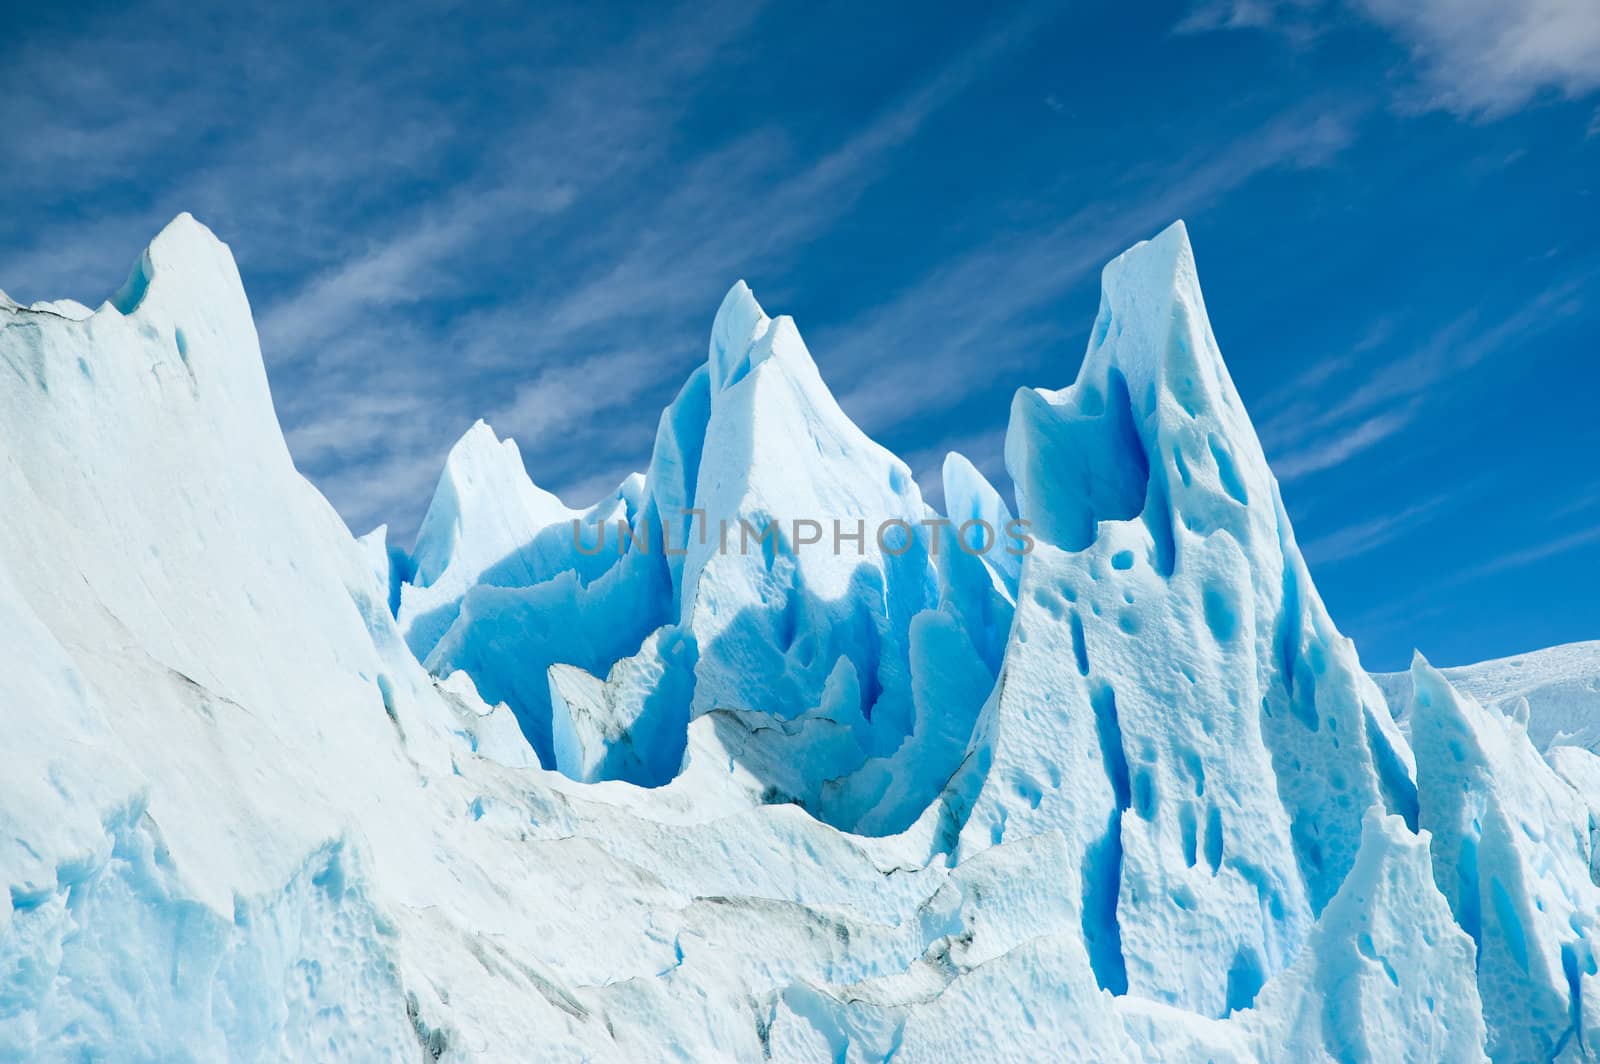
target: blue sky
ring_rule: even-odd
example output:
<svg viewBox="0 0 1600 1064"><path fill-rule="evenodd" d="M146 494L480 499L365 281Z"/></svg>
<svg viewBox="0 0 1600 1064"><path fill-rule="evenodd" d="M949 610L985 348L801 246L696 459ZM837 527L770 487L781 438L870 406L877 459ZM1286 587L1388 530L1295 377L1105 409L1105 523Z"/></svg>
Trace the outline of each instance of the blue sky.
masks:
<svg viewBox="0 0 1600 1064"><path fill-rule="evenodd" d="M1188 220L1215 331L1278 475L1301 542L1334 617L1372 668L1403 668L1414 645L1442 664L1600 636L1600 195L1600 8L1590 0L1295 0L1018 6L990 15L971 5L760 4L434 5L399 0L360 17L292 3L253 15L186 4L64 4L10 15L0 65L0 286L21 300L67 296L98 305L161 224L188 209L233 245L255 308L276 401L295 457L358 532L385 520L408 542L449 446L479 415L518 440L535 480L583 503L646 462L659 411L703 354L712 313L732 280L745 277L770 311L792 313L848 413L925 476L954 448L997 477L1009 397L1019 385L1064 386L1074 378L1095 310L1101 264L1178 216Z"/></svg>

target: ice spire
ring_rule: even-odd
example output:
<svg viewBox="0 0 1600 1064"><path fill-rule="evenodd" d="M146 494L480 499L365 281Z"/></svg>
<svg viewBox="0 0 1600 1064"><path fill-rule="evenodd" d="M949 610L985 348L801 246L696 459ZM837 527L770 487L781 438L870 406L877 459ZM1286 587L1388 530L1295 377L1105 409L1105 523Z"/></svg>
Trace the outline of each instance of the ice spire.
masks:
<svg viewBox="0 0 1600 1064"><path fill-rule="evenodd" d="M415 576L402 591L399 620L407 641L419 658L425 658L454 619L456 605L469 587L479 583L515 584L535 580L533 546L540 533L569 521L575 514L554 495L532 483L514 439L500 440L487 423L479 419L452 448L417 536L411 559Z"/></svg>

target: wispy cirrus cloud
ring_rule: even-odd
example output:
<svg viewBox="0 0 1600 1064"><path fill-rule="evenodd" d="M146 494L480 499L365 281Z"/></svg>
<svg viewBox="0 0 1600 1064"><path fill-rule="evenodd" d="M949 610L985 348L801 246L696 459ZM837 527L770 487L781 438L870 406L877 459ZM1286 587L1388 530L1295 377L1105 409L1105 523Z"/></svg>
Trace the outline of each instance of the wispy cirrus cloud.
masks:
<svg viewBox="0 0 1600 1064"><path fill-rule="evenodd" d="M868 431L886 431L913 417L937 416L970 395L975 373L985 378L1038 365L1038 352L1064 334L1088 327L1045 312L1076 286L1091 280L1110 259L1132 244L1149 237L1187 213L1199 210L1265 172L1324 165L1352 141L1358 112L1319 105L1274 120L1201 157L1178 159L1144 174L1137 188L1123 190L1120 201L1104 200L1081 206L1052 227L1005 233L969 248L861 319L846 323L827 338L825 369L834 367L842 405ZM1059 376L1030 383L1061 387L1073 367L1061 366ZM889 359L885 352L914 352L914 357Z"/></svg>
<svg viewBox="0 0 1600 1064"><path fill-rule="evenodd" d="M1325 470L1336 468L1403 431L1412 422L1419 405L1412 401L1396 409L1377 414L1351 424L1336 425L1313 441L1272 462L1273 471L1280 481L1288 483Z"/></svg>
<svg viewBox="0 0 1600 1064"><path fill-rule="evenodd" d="M1191 34L1225 30L1272 29L1281 32L1299 42L1309 41L1317 35L1319 28L1318 14L1324 0L1198 0L1174 26L1174 33Z"/></svg>
<svg viewBox="0 0 1600 1064"><path fill-rule="evenodd" d="M1199 0L1176 25L1177 32L1193 33L1217 30L1272 29L1303 43L1339 22L1366 19L1389 31L1411 53L1417 68L1401 102L1408 107L1447 109L1464 115L1503 116L1546 92L1577 100L1600 87L1600 9L1590 0L1344 0Z"/></svg>
<svg viewBox="0 0 1600 1064"><path fill-rule="evenodd" d="M1461 600L1458 589L1472 586L1485 579L1535 566L1600 544L1600 523L1560 533L1494 553L1484 562L1432 576L1424 587L1385 601L1359 618L1359 627L1370 635L1385 632L1404 632L1407 644L1420 640L1419 621L1440 616Z"/></svg>
<svg viewBox="0 0 1600 1064"><path fill-rule="evenodd" d="M1397 35L1411 50L1422 68L1422 104L1460 112L1499 116L1516 109L1546 90L1574 99L1600 88L1600 9L1590 0L1359 0L1365 14Z"/></svg>
<svg viewBox="0 0 1600 1064"><path fill-rule="evenodd" d="M1481 363L1534 337L1581 309L1581 296L1594 271L1587 269L1540 291L1498 319L1486 322L1476 309L1456 316L1411 353L1387 360L1376 369L1345 356L1322 361L1264 401L1258 432L1278 479L1289 483L1339 466L1404 431Z"/></svg>
<svg viewBox="0 0 1600 1064"><path fill-rule="evenodd" d="M637 59L610 57L593 85L566 86L564 98L611 101L600 116L589 103L541 114L515 137L549 160L513 182L476 181L455 188L437 204L424 204L386 236L331 263L265 310L263 339L288 365L331 382L323 391L303 389L284 407L291 445L299 456L305 441L331 441L310 465L320 484L357 522L420 512L428 485L411 472L442 461L444 448L478 415L518 441L536 479L575 503L610 487L647 458L658 411L703 354L711 308L749 262L787 262L840 216L882 170L884 161L1000 57L1027 42L1052 9L1038 4L998 22L815 158L799 157L786 129L760 124L686 160L671 152L672 129L685 115L700 64L746 29L749 18L723 20L710 35L697 28L654 28L626 47ZM384 388L393 370L431 377L442 357L457 392L396 426L382 455L370 454L360 433L338 450L344 406L339 400L373 364L386 367L371 386ZM536 249L544 233L557 258L535 266L536 279L476 307L450 267L518 217L532 220L523 239ZM433 321L428 310L443 297L457 301ZM574 226L583 229L581 258L570 252ZM682 94L661 92L667 82L681 86ZM626 84L612 84L617 71L627 71ZM396 521L403 538L413 521Z"/></svg>
<svg viewBox="0 0 1600 1064"><path fill-rule="evenodd" d="M1483 577L1521 568L1564 555L1584 547L1600 542L1600 523L1592 526L1548 538L1532 544L1498 555L1483 563L1463 571L1456 579L1463 583Z"/></svg>
<svg viewBox="0 0 1600 1064"><path fill-rule="evenodd" d="M620 204L649 204L640 191L674 175L673 139L707 69L764 14L760 3L679 4L602 22L605 32L572 49L571 10L459 12L430 0L402 0L372 20L281 9L245 13L222 29L186 5L157 0L52 31L45 16L10 37L0 85L9 102L0 199L25 198L77 215L70 225L41 226L19 212L0 212L0 275L21 299L74 295L94 304L119 283L140 249L171 216L188 209L232 242L253 301L278 411L295 458L357 529L389 519L404 537L415 524L449 443L478 415L499 408L535 421L531 405L504 402L516 384L593 356L595 382L606 384L607 350L641 338L610 329L625 292L590 315L597 334L570 348L535 341L553 298L607 248L585 248L570 235L586 226L626 239ZM49 132L10 144L18 127ZM501 94L512 106L457 97Z"/></svg>
<svg viewBox="0 0 1600 1064"><path fill-rule="evenodd" d="M297 26L288 15L228 42L224 61L187 79L181 119L153 85L96 118L94 103L113 81L90 74L60 82L58 154L99 142L102 165L75 174L85 190L155 153L192 154L198 136L215 148L152 195L81 228L77 247L52 240L12 261L26 278L57 278L75 295L92 274L108 292L148 235L176 211L190 208L222 233L249 232L239 247L282 420L295 457L357 528L388 519L402 538L416 521L446 447L480 414L519 440L538 480L569 495L643 464L659 408L702 354L710 307L753 262L770 269L793 258L845 213L929 122L1058 14L1041 3L994 22L817 151L784 126L758 123L687 157L674 150L678 127L692 110L704 71L741 43L762 15L760 5L680 7L640 22L586 60L563 57L514 73L520 92L544 99L486 137L461 128L421 72L393 63L382 41L357 41L358 28ZM1227 148L1135 174L1117 195L1082 207L1043 231L1002 232L958 255L865 316L825 333L818 357L850 412L874 433L947 410L964 390L962 362L980 350L989 372L1021 371L1060 327L1040 311L1126 246L1269 169L1319 165L1349 143L1352 115L1308 110L1269 124ZM94 44L93 57L109 68L174 51L180 7L167 5L102 26L127 42ZM329 66L338 93L296 93L325 56L277 52L265 43L291 35L331 44L347 61ZM96 69L68 40L25 49L27 69ZM399 26L425 27L436 12L416 1L392 12ZM241 93L256 119L240 137L227 132ZM44 159L27 181L60 172L64 161ZM993 472L1000 453L973 456ZM224 77L230 67L243 71L241 87ZM515 36L531 52L535 33Z"/></svg>
<svg viewBox="0 0 1600 1064"><path fill-rule="evenodd" d="M1461 488L1454 488L1410 505L1349 524L1308 541L1302 547L1303 556L1313 565L1324 566L1361 557L1444 516L1475 490L1476 484Z"/></svg>

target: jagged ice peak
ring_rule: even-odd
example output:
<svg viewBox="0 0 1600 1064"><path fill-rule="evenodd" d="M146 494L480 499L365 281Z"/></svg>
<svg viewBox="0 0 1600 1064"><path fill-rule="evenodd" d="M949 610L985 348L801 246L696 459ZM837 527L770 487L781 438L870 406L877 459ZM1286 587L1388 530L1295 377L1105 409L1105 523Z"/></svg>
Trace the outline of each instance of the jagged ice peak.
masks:
<svg viewBox="0 0 1600 1064"><path fill-rule="evenodd" d="M1573 648L1548 684L1507 684L1501 671L1462 679L1522 701L1486 707L1419 659L1404 684L1374 682L1324 608L1208 319L1182 222L1112 260L1077 379L1015 395L1004 449L1012 499L957 453L942 464L943 515L926 502L908 467L845 416L789 317L768 317L741 281L721 303L705 354L661 416L646 468L581 510L534 484L516 444L479 420L450 451L412 549L376 530L358 540L293 464L275 415L246 296L228 249L186 214L158 234L118 293L100 307L0 302L0 622L12 664L0 672L0 723L9 747L0 810L0 1059L595 1059L1570 1060L1600 1054L1598 759L1543 722L1552 689L1566 723L1600 656ZM988 550L957 536L987 526Z"/></svg>

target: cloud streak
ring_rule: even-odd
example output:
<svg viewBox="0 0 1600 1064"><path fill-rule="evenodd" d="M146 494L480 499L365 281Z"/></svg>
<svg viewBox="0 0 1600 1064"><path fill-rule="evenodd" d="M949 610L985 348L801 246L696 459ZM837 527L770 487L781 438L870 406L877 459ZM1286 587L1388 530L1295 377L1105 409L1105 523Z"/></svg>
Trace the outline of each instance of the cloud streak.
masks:
<svg viewBox="0 0 1600 1064"><path fill-rule="evenodd" d="M1417 409L1417 403L1410 403L1402 408L1374 415L1354 424L1337 428L1315 442L1272 463L1273 471L1281 482L1288 483L1322 471L1334 468L1403 431L1412 421Z"/></svg>
<svg viewBox="0 0 1600 1064"><path fill-rule="evenodd" d="M1589 0L1360 0L1359 8L1406 43L1421 66L1425 105L1470 114L1502 116L1547 91L1575 99L1600 88L1600 10Z"/></svg>
<svg viewBox="0 0 1600 1064"><path fill-rule="evenodd" d="M1303 556L1314 565L1327 566L1360 557L1374 551L1438 518L1462 501L1472 488L1448 491L1408 506L1345 526L1308 541L1302 548Z"/></svg>
<svg viewBox="0 0 1600 1064"><path fill-rule="evenodd" d="M1375 368L1346 354L1322 361L1268 398L1261 408L1267 414L1257 430L1267 451L1275 474L1286 484L1338 467L1407 429L1480 364L1535 337L1578 310L1580 295L1594 271L1587 270L1549 286L1496 320L1485 323L1477 310L1456 316L1413 352L1381 363ZM1387 346L1387 328L1368 334L1384 338L1377 349Z"/></svg>
<svg viewBox="0 0 1600 1064"><path fill-rule="evenodd" d="M1469 568L1457 576L1456 581L1466 582L1539 563L1600 542L1600 524L1554 537L1498 556L1480 565Z"/></svg>
<svg viewBox="0 0 1600 1064"><path fill-rule="evenodd" d="M1301 45L1350 18L1366 19L1390 32L1412 55L1416 73L1401 102L1406 107L1444 109L1468 116L1501 117L1548 93L1576 100L1600 88L1600 11L1591 0L1347 0L1340 4L1321 0L1201 0L1175 25L1178 33L1196 33L1220 30L1275 30Z"/></svg>
<svg viewBox="0 0 1600 1064"><path fill-rule="evenodd" d="M749 18L726 18L714 28L653 23L615 55L563 86L564 104L536 116L509 139L538 148L538 165L493 170L414 210L378 238L334 260L265 308L261 332L278 368L302 379L283 411L296 454L357 526L388 517L404 539L427 499L418 476L476 416L486 415L501 434L516 437L536 479L577 503L598 484L606 489L647 458L657 412L703 355L711 308L749 261L788 262L846 211L894 153L998 59L1026 42L1052 11L1038 4L994 25L815 159L796 160L792 136L784 128L759 124L685 160L673 151L674 130L694 103L694 87L706 63L748 30ZM448 373L452 390L396 425L380 456L372 431L357 430L339 446L350 389L412 387ZM509 227L530 247L548 246L557 252L521 285L479 302L456 268ZM486 405L468 405L486 390L496 397ZM380 482L357 485L364 469ZM729 206L760 203L759 212Z"/></svg>
<svg viewBox="0 0 1600 1064"><path fill-rule="evenodd" d="M849 322L829 337L827 359L840 370L836 375L844 408L868 431L886 431L914 417L940 414L968 396L977 366L985 378L1038 365L1038 351L1054 343L1064 329L1054 315L1043 314L1128 246L1149 237L1183 215L1202 208L1267 171L1323 165L1347 145L1354 135L1355 113L1317 106L1275 120L1202 157L1180 159L1150 174L1120 202L1100 201L1084 205L1050 228L1009 233L974 246L860 320ZM1054 387L1067 383L1065 366L1058 377L1036 383ZM886 354L913 351L913 357L889 358Z"/></svg>

